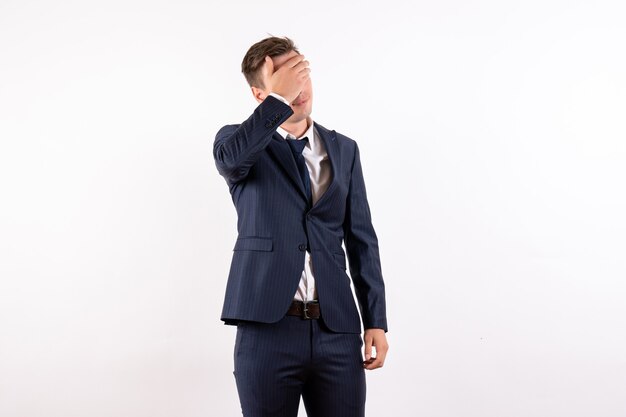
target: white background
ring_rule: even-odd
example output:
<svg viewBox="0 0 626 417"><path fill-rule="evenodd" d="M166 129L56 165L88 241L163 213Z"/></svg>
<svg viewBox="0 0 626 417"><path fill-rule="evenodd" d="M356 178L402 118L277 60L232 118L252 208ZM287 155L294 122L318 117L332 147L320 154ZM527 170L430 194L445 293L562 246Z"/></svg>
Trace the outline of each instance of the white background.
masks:
<svg viewBox="0 0 626 417"><path fill-rule="evenodd" d="M211 152L214 135L223 124L243 122L256 106L239 68L247 47L270 34L291 37L312 65L314 120L359 142L374 225L378 235L387 294L390 351L384 368L367 373L368 416L471 417L622 417L626 415L626 194L626 127L625 7L618 1L334 1L296 2L68 1L1 1L0 19L0 415L4 417L225 417L241 415L232 369L235 329L219 321L228 269L236 236L236 216L225 182L216 171Z"/></svg>

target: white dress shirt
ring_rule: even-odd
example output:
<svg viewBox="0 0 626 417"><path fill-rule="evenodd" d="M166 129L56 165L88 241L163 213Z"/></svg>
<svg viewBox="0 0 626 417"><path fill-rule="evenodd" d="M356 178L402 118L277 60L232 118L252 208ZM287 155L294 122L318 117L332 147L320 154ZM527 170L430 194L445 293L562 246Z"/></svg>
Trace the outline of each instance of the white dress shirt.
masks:
<svg viewBox="0 0 626 417"><path fill-rule="evenodd" d="M312 200L313 205L327 189L331 181L331 171L330 162L324 144L314 126L312 118L308 116L307 121L307 129L304 134L296 138L281 127L277 127L277 132L285 139L295 139L299 140L308 136L308 142L302 151L310 177ZM305 251L305 261L299 285L295 295L294 299L301 301L308 301L317 299L317 294L313 268L310 251ZM279 95L274 93L269 94L273 96L287 104L289 104L284 98Z"/></svg>

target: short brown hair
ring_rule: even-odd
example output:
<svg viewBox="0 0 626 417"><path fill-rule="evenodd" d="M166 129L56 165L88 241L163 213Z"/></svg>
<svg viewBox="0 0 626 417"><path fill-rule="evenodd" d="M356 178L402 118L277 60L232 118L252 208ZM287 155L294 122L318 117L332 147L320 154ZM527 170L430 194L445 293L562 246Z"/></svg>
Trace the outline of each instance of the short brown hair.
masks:
<svg viewBox="0 0 626 417"><path fill-rule="evenodd" d="M292 40L287 37L283 38L272 36L260 41L252 45L244 56L241 66L242 72L250 86L264 88L263 80L261 78L260 70L265 60L265 56L275 57L293 51L300 53Z"/></svg>

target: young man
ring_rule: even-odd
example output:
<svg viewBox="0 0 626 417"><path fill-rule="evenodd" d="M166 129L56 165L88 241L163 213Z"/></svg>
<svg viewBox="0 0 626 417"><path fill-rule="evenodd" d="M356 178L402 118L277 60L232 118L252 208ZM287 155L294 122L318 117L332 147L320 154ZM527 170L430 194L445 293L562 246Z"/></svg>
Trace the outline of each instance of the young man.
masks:
<svg viewBox="0 0 626 417"><path fill-rule="evenodd" d="M251 46L242 61L242 71L259 106L242 124L226 125L216 135L213 154L218 171L226 181L238 215L238 237L235 244L221 318L226 324L237 324L234 352L234 374L244 417L296 417L301 395L309 417L364 417L366 386L364 369L382 368L388 348L385 292L380 263L377 237L372 224L357 142L313 121L311 115L313 95L309 64L288 38L269 37ZM364 328L364 335L346 271L346 254ZM360 352L365 341L365 361ZM377 352L372 358L372 345Z"/></svg>

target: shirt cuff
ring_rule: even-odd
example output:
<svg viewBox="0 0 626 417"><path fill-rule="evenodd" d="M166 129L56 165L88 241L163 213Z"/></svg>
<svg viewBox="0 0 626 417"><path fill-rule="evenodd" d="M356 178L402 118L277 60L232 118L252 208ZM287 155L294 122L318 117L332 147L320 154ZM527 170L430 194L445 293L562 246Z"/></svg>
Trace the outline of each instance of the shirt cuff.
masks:
<svg viewBox="0 0 626 417"><path fill-rule="evenodd" d="M283 97L273 92L272 91L269 95L274 97L288 105L290 105L290 103Z"/></svg>

